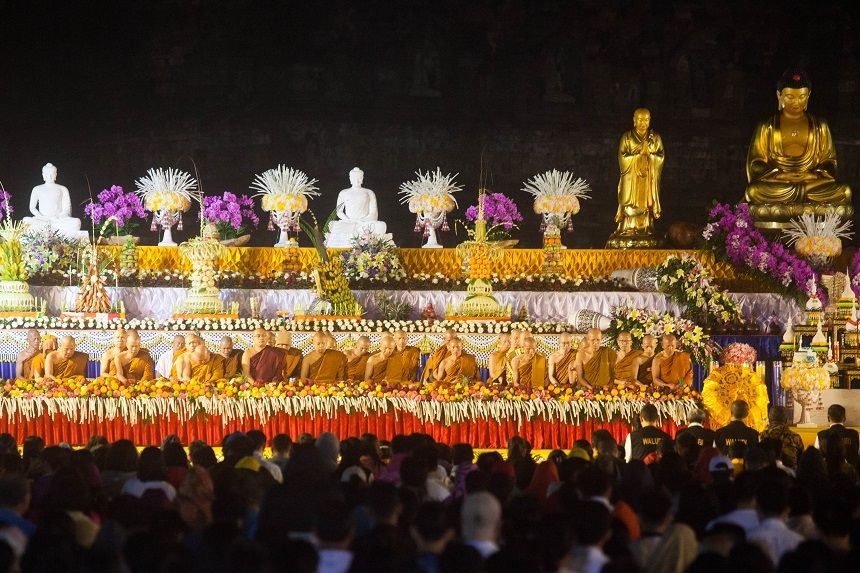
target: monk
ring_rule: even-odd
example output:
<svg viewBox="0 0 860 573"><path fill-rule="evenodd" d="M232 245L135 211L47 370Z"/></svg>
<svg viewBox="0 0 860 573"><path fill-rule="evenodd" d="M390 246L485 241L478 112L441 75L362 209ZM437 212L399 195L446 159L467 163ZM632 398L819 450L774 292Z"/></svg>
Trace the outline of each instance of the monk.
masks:
<svg viewBox="0 0 860 573"><path fill-rule="evenodd" d="M463 352L463 341L456 337L449 339L447 346L447 355L438 365L433 375L435 380L444 383L454 383L459 382L465 379L470 383L480 382L480 376L477 364L474 356Z"/></svg>
<svg viewBox="0 0 860 573"><path fill-rule="evenodd" d="M562 333L559 337L559 349L548 356L548 374L549 382L556 385L570 385L575 383L577 374L576 375L575 361L576 353L572 348L572 336L568 333Z"/></svg>
<svg viewBox="0 0 860 573"><path fill-rule="evenodd" d="M639 357L636 362L637 382L643 387L651 385L653 381L652 376L652 365L656 350L656 338L652 335L645 335L642 340L642 353Z"/></svg>
<svg viewBox="0 0 860 573"><path fill-rule="evenodd" d="M274 347L278 346L277 341L277 337L276 333L271 331L267 331L267 344Z"/></svg>
<svg viewBox="0 0 860 573"><path fill-rule="evenodd" d="M303 357L302 351L292 346L292 331L280 330L275 333L275 346L279 349L283 349L285 353L282 380L287 380L294 378L299 378L301 374L301 365Z"/></svg>
<svg viewBox="0 0 860 573"><path fill-rule="evenodd" d="M393 335L396 348L396 352L389 362L389 371L395 373L393 377L398 380L411 382L418 379L417 375L420 359L420 350L416 347L408 345L408 334L404 331L396 331ZM397 373L397 365L399 362L399 373Z"/></svg>
<svg viewBox="0 0 860 573"><path fill-rule="evenodd" d="M642 351L637 349L633 349L633 340L630 332L620 332L617 338L617 342L619 349L616 355L616 360L614 374L616 383L626 385L636 383L638 374L638 359L642 355Z"/></svg>
<svg viewBox="0 0 860 573"><path fill-rule="evenodd" d="M384 335L381 340L379 351L373 354L368 358L365 371L364 379L377 383L387 379L388 364L392 356L396 350L396 346L394 339L391 335Z"/></svg>
<svg viewBox="0 0 860 573"><path fill-rule="evenodd" d="M185 351L185 339L183 335L178 334L173 337L171 344L171 349L161 355L158 360L155 367L155 372L156 376L164 378L170 378L175 377L175 372L173 367L174 363Z"/></svg>
<svg viewBox="0 0 860 573"><path fill-rule="evenodd" d="M329 348L328 334L317 332L312 337L313 350L302 359L301 379L309 379L321 384L329 384L346 379L346 356L341 352Z"/></svg>
<svg viewBox="0 0 860 573"><path fill-rule="evenodd" d="M126 336L125 341L126 349L118 354L114 359L114 366L115 376L118 381L125 384L129 381L141 381L152 380L154 377L154 362L148 350L141 348L141 342L139 336L136 332L129 332Z"/></svg>
<svg viewBox="0 0 860 573"><path fill-rule="evenodd" d="M368 351L370 346L370 339L366 336L361 336L357 339L353 349L345 353L347 360L347 380L359 381L364 380L364 376L369 355Z"/></svg>
<svg viewBox="0 0 860 573"><path fill-rule="evenodd" d="M185 336L185 343L184 350L179 356L174 358L173 365L171 369L171 380L178 381L182 380L187 382L188 378L182 379L182 372L186 371L186 367L191 368L187 364L196 347L203 342L196 334L189 334Z"/></svg>
<svg viewBox="0 0 860 573"><path fill-rule="evenodd" d="M229 336L224 336L221 340L219 346L219 354L225 359L225 378L231 379L237 376L241 370L241 363L243 350L234 348L234 340Z"/></svg>
<svg viewBox="0 0 860 573"><path fill-rule="evenodd" d="M654 385L673 388L691 387L693 378L692 365L690 355L677 349L677 338L671 334L665 334L661 340L663 350L654 357L652 365L652 376Z"/></svg>
<svg viewBox="0 0 860 573"><path fill-rule="evenodd" d="M589 330L585 338L582 342L577 353L576 362L577 379L579 384L588 389L604 388L615 380L614 369L617 361L615 350L601 346L602 336L600 329L594 328Z"/></svg>
<svg viewBox="0 0 860 573"><path fill-rule="evenodd" d="M114 369L114 360L117 355L126 349L126 331L121 328L115 331L112 340L112 346L107 349L102 356L100 362L100 375L105 376L114 376L116 372Z"/></svg>
<svg viewBox="0 0 860 573"><path fill-rule="evenodd" d="M457 336L456 332L452 329L447 329L444 334L442 343L430 356L425 364L421 379L424 383L432 381L435 375L435 370L443 360L447 357L448 351L448 343Z"/></svg>
<svg viewBox="0 0 860 573"><path fill-rule="evenodd" d="M41 380L45 375L45 366L46 356L51 352L57 349L57 340L55 336L46 333L41 339L41 351L37 355L33 357L31 365L31 375L34 380Z"/></svg>
<svg viewBox="0 0 860 573"><path fill-rule="evenodd" d="M510 337L510 347L508 351L507 358L508 364L512 361L514 357L522 353L522 343L527 333L527 331L519 329L511 330Z"/></svg>
<svg viewBox="0 0 860 573"><path fill-rule="evenodd" d="M184 354L179 377L180 381L187 381L194 380L203 384L225 379L225 361L222 355L210 351L203 340L198 335L190 335L186 340L186 347L193 348Z"/></svg>
<svg viewBox="0 0 860 573"><path fill-rule="evenodd" d="M38 330L32 328L27 330L27 347L20 352L16 358L16 378L25 379L29 380L34 378L32 371L32 362L35 356L41 352L41 337Z"/></svg>
<svg viewBox="0 0 860 573"><path fill-rule="evenodd" d="M507 355L510 349L511 341L511 336L507 332L498 336L495 349L490 355L489 360L489 373L488 384L505 384L507 381L507 370L508 368Z"/></svg>
<svg viewBox="0 0 860 573"><path fill-rule="evenodd" d="M86 377L89 358L87 354L76 351L75 340L70 336L64 336L59 343L58 349L48 354L46 358L45 371L45 380L55 380L78 379L82 382Z"/></svg>
<svg viewBox="0 0 860 573"><path fill-rule="evenodd" d="M537 352L536 343L533 337L529 336L523 338L522 345L522 354L514 358L511 364L513 373L512 384L528 384L533 387L542 388L545 386L547 379L547 359L545 355Z"/></svg>
<svg viewBox="0 0 860 573"><path fill-rule="evenodd" d="M263 384L271 382L279 382L283 380L286 352L282 349L269 345L270 333L262 328L256 328L252 334L253 346L244 352L241 361L243 374L250 384Z"/></svg>

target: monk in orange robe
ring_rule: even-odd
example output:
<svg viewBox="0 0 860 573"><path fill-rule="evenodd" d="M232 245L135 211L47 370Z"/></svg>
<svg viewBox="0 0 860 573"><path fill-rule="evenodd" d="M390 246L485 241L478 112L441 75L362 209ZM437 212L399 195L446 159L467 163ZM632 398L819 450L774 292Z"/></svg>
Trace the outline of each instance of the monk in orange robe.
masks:
<svg viewBox="0 0 860 573"><path fill-rule="evenodd" d="M389 360L389 365L392 372L400 372L394 377L398 380L411 382L417 380L417 374L420 361L420 350L416 347L407 345L408 339L407 333L403 331L396 331L393 336L397 353Z"/></svg>
<svg viewBox="0 0 860 573"><path fill-rule="evenodd" d="M508 368L507 355L510 349L511 342L509 334L503 333L498 336L495 349L490 355L488 365L489 373L488 384L505 384L507 381L507 372Z"/></svg>
<svg viewBox="0 0 860 573"><path fill-rule="evenodd" d="M314 349L305 356L302 361L302 379L310 379L321 384L329 384L346 379L346 357L342 352L329 348L330 342L326 334L318 332L313 335L312 342Z"/></svg>
<svg viewBox="0 0 860 573"><path fill-rule="evenodd" d="M576 356L576 367L578 383L588 389L594 389L606 387L615 380L614 370L617 360L615 350L601 346L602 338L602 332L597 328L589 330L581 344Z"/></svg>
<svg viewBox="0 0 860 573"><path fill-rule="evenodd" d="M87 354L76 351L75 340L70 336L66 336L61 339L57 350L49 353L46 358L45 371L45 379L52 380L78 379L82 382L86 377L89 358Z"/></svg>
<svg viewBox="0 0 860 573"><path fill-rule="evenodd" d="M389 367L389 363L396 350L396 346L392 335L384 335L381 340L379 351L373 354L368 358L365 371L364 379L377 383L388 379Z"/></svg>
<svg viewBox="0 0 860 573"><path fill-rule="evenodd" d="M447 355L436 368L433 376L435 380L444 383L454 383L459 382L465 378L471 383L480 382L480 377L477 364L474 356L463 352L463 343L461 339L455 337L450 339L447 345Z"/></svg>
<svg viewBox="0 0 860 573"><path fill-rule="evenodd" d="M46 333L41 339L40 345L41 351L32 358L31 367L31 375L34 380L41 380L45 375L45 364L47 355L57 349L57 340L55 336Z"/></svg>
<svg viewBox="0 0 860 573"><path fill-rule="evenodd" d="M179 369L186 358L185 355L193 351L193 348L188 346L188 338L186 335L184 345L180 348L173 351L173 359L170 372L170 377L173 381L178 379Z"/></svg>
<svg viewBox="0 0 860 573"><path fill-rule="evenodd" d="M575 361L576 353L572 348L572 336L568 333L562 333L559 337L559 349L548 356L548 374L549 382L556 385L570 385L576 382L576 376Z"/></svg>
<svg viewBox="0 0 860 573"><path fill-rule="evenodd" d="M292 378L299 378L301 375L301 370L303 355L300 349L292 347L292 332L283 330L279 330L275 335L275 346L284 351L284 359L282 379L286 381Z"/></svg>
<svg viewBox="0 0 860 573"><path fill-rule="evenodd" d="M42 350L42 339L38 330L32 328L27 330L27 347L20 352L16 358L16 377L22 379L29 380L34 378L32 370L32 363L34 359Z"/></svg>
<svg viewBox="0 0 860 573"><path fill-rule="evenodd" d="M193 380L203 383L213 382L225 379L225 362L223 356L211 352L201 338L195 335L186 338L186 347L192 346L193 350L185 354L179 377L180 381L188 381ZM189 344L189 338L194 338L193 344Z"/></svg>
<svg viewBox="0 0 860 573"><path fill-rule="evenodd" d="M636 362L637 381L640 386L649 386L653 383L652 372L653 358L654 360L656 349L656 338L652 335L645 335L642 340L642 353L639 357Z"/></svg>
<svg viewBox="0 0 860 573"><path fill-rule="evenodd" d="M127 332L121 328L113 332L112 346L107 349L102 356L100 362L100 376L115 376L116 372L114 362L117 355L126 349L126 338Z"/></svg>
<svg viewBox="0 0 860 573"><path fill-rule="evenodd" d="M237 376L241 371L241 362L243 350L234 348L234 340L229 336L224 336L221 340L219 346L219 354L225 359L225 378L231 379Z"/></svg>
<svg viewBox="0 0 860 573"><path fill-rule="evenodd" d="M283 349L274 347L269 345L270 333L262 328L256 328L252 334L253 346L243 353L242 366L243 374L250 384L263 384L271 382L279 382L283 380L285 360L285 353Z"/></svg>
<svg viewBox="0 0 860 573"><path fill-rule="evenodd" d="M425 364L422 374L421 381L426 383L433 380L436 369L439 365L448 355L448 343L457 336L453 329L447 329L444 334L442 343L430 356Z"/></svg>
<svg viewBox="0 0 860 573"><path fill-rule="evenodd" d="M126 350L119 353L114 359L114 368L116 379L123 383L130 381L145 381L154 379L154 362L148 350L142 349L140 339L137 333L128 333L125 339Z"/></svg>
<svg viewBox="0 0 860 573"><path fill-rule="evenodd" d="M633 342L630 332L620 332L617 338L617 342L619 349L616 354L615 373L615 382L619 384L632 384L636 383L638 375L638 360L643 351L632 348Z"/></svg>
<svg viewBox="0 0 860 573"><path fill-rule="evenodd" d="M693 375L690 354L677 350L677 338L671 334L662 336L662 351L655 356L652 365L652 376L654 385L673 388L688 387L692 386Z"/></svg>
<svg viewBox="0 0 860 573"><path fill-rule="evenodd" d="M542 388L546 385L547 379L547 359L545 355L537 352L535 339L530 336L523 338L521 345L522 353L514 358L511 364L513 373L512 384L527 384L537 388Z"/></svg>
<svg viewBox="0 0 860 573"><path fill-rule="evenodd" d="M371 342L367 336L360 336L356 341L354 348L346 353L347 363L347 380L359 381L364 380L364 376L369 355L368 351Z"/></svg>

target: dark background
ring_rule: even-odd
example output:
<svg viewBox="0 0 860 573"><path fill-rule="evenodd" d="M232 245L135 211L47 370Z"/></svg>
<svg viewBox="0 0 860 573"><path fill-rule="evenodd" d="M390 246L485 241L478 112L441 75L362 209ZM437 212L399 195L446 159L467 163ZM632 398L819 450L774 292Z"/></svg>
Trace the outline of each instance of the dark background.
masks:
<svg viewBox="0 0 860 573"><path fill-rule="evenodd" d="M490 187L516 198L528 220L517 236L527 247L539 244L538 222L521 182L549 168L569 170L591 182L594 199L585 203L567 245L601 247L614 228L618 171L616 155L619 136L631 127L633 110L642 104L652 110L652 126L663 136L667 157L663 174L661 231L674 219L703 223L711 200L736 202L743 196L745 151L755 123L776 110L775 82L786 67L801 64L813 80L812 112L828 118L838 146L840 178L860 190L860 68L858 64L858 3L854 2L529 1L520 0L360 2L124 1L108 2L3 2L0 29L0 180L12 194L20 217L47 161L59 166L58 182L70 188L75 216L83 217L88 177L93 194L114 183L130 189L147 168L173 166L192 172L196 161L205 193L246 192L255 174L283 162L318 179L323 196L310 203L317 215L329 213L353 166L365 169L365 186L377 192L381 213L400 246L418 246L413 216L396 201L397 188L419 168L459 173L461 210L474 203L482 154L491 174ZM275 234L260 230L254 244L272 244ZM196 231L196 223L175 236L182 238ZM147 226L142 232L148 244L156 241ZM453 246L452 235L442 234L440 241Z"/></svg>

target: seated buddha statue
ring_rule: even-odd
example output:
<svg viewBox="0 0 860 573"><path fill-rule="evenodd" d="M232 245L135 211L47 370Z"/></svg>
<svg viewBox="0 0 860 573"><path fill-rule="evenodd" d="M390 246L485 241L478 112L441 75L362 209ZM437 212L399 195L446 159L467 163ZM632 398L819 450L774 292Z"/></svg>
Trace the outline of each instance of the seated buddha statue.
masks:
<svg viewBox="0 0 860 573"><path fill-rule="evenodd" d="M817 118L806 112L811 93L811 83L803 71L787 71L777 84L778 113L757 125L749 148L746 167L748 182L745 197L758 227L773 229L785 228L789 220L803 213L822 215L833 210L844 219L853 215L850 187L836 180L836 150L827 122L822 118Z"/></svg>
<svg viewBox="0 0 860 573"><path fill-rule="evenodd" d="M69 239L88 240L88 233L81 230L81 219L71 217L71 204L69 191L66 187L56 183L57 169L53 164L47 163L42 170L42 175L44 183L33 188L30 199L29 208L32 216L22 218L31 230L52 229Z"/></svg>
<svg viewBox="0 0 860 573"><path fill-rule="evenodd" d="M326 235L326 246L332 248L349 248L353 239L368 230L375 235L391 240L391 235L386 233L387 224L378 220L378 211L375 193L371 190L362 187L364 172L356 166L350 171L349 176L351 187L343 190L338 194L336 209L337 220L332 220L329 224L329 231Z"/></svg>

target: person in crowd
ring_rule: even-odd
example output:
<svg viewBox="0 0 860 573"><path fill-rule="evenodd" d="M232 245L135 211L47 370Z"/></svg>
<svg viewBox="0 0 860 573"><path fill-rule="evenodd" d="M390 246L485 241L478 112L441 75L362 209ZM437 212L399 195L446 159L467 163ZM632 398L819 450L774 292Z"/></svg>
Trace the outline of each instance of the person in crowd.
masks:
<svg viewBox="0 0 860 573"><path fill-rule="evenodd" d="M499 541L501 529L502 507L496 497L486 492L477 492L466 495L461 506L461 534L464 542L478 550L483 558L487 559L499 550Z"/></svg>
<svg viewBox="0 0 860 573"><path fill-rule="evenodd" d="M788 416L785 408L781 406L772 406L769 411L768 416L768 424L759 437L763 441L769 439L777 440L779 444L778 456L777 460L792 470L796 468L798 460L803 451L803 443L801 437L797 434L789 429L788 424Z"/></svg>
<svg viewBox="0 0 860 573"><path fill-rule="evenodd" d="M756 506L760 523L748 536L749 541L761 547L770 559L774 566L778 565L781 559L786 553L794 550L803 540L802 536L788 528L786 523L789 513L789 490L784 477L763 478L756 491Z"/></svg>
<svg viewBox="0 0 860 573"><path fill-rule="evenodd" d="M168 502L173 502L176 496L176 490L167 480L167 469L162 452L158 447L150 446L143 449L140 454L136 476L126 481L121 492L137 498L142 498L146 492L151 490L160 491Z"/></svg>
<svg viewBox="0 0 860 573"><path fill-rule="evenodd" d="M734 509L714 519L706 525L709 531L720 524L729 523L741 527L748 536L760 526L760 519L756 507L756 495L760 482L760 474L753 472L741 472L731 485L735 505Z"/></svg>
<svg viewBox="0 0 860 573"><path fill-rule="evenodd" d="M856 467L858 463L858 455L860 455L860 436L856 430L845 427L846 417L846 411L845 407L839 404L833 404L828 407L827 416L829 427L819 432L816 438L815 447L822 451L826 456L826 444L831 435L839 436L844 446L846 459Z"/></svg>
<svg viewBox="0 0 860 573"><path fill-rule="evenodd" d="M314 530L314 534L318 544L319 563L317 573L345 573L349 570L353 556L350 549L355 533L355 524L348 507L342 502L332 500L327 502L319 513Z"/></svg>
<svg viewBox="0 0 860 573"><path fill-rule="evenodd" d="M682 434L690 434L695 437L697 445L701 448L713 447L716 433L712 430L704 427L704 424L707 419L707 412L701 408L696 408L688 418L690 424L676 435L676 441L680 438Z"/></svg>
<svg viewBox="0 0 860 573"><path fill-rule="evenodd" d="M271 442L271 448L272 456L270 461L278 466L281 470L283 475L289 461L289 456L292 445L292 441L289 435L281 433L274 436Z"/></svg>
<svg viewBox="0 0 860 573"><path fill-rule="evenodd" d="M759 443L759 435L756 430L746 425L744 421L749 416L749 407L748 403L742 400L736 400L731 405L730 409L731 411L732 421L725 426L715 431L715 443L717 448L724 454L728 454L731 447L741 443L746 449Z"/></svg>
<svg viewBox="0 0 860 573"><path fill-rule="evenodd" d="M659 417L656 407L652 404L647 404L642 407L639 417L642 428L629 433L625 441L625 460L628 462L632 460L644 460L653 453L661 452L665 444L672 442L671 436L658 427Z"/></svg>
<svg viewBox="0 0 860 573"><path fill-rule="evenodd" d="M175 375L174 364L179 357L185 352L185 339L183 335L177 334L172 338L170 350L161 355L155 365L155 374L159 377L169 379Z"/></svg>
<svg viewBox="0 0 860 573"><path fill-rule="evenodd" d="M264 452L266 445L266 435L260 430L251 430L245 433L253 445L253 456L260 464L262 468L266 470L272 477L276 483L283 483L283 473L282 468L271 460L267 460L264 456Z"/></svg>
<svg viewBox="0 0 860 573"><path fill-rule="evenodd" d="M571 570L584 573L600 573L610 560L603 550L604 545L609 541L611 534L611 516L610 511L602 502L585 500L577 503L572 513L573 517L573 531L576 542L571 552L570 558L565 565Z"/></svg>

